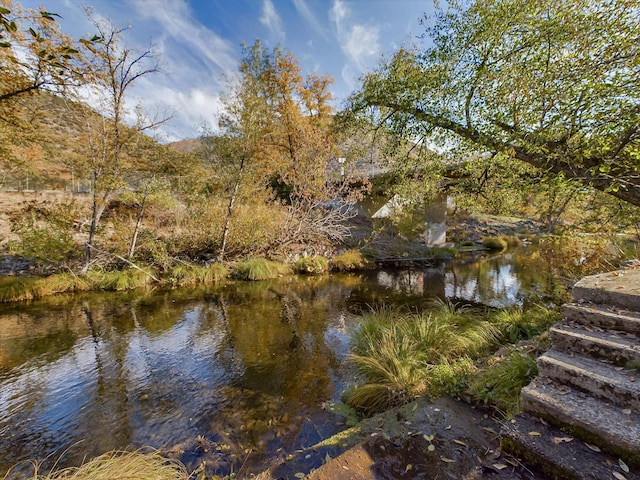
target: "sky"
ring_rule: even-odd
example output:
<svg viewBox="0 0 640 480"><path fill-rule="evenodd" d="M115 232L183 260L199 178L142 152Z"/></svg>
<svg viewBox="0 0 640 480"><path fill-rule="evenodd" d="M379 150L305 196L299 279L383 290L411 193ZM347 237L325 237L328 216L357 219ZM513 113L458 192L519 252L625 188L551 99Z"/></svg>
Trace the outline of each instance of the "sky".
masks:
<svg viewBox="0 0 640 480"><path fill-rule="evenodd" d="M141 53L151 45L160 58L162 73L147 76L136 83L129 98L129 105L139 103L151 110L167 108L175 112L171 121L162 127L161 140L170 141L198 137L204 125L215 130L220 95L228 88L223 76L237 71L243 42L251 46L259 38L267 48L279 46L296 56L305 75L314 72L331 75L336 80L332 88L335 108L339 108L350 93L357 87L360 75L377 66L382 54L389 55L399 47L414 44L425 29L419 22L425 14L433 11L433 0L20 0L21 5L34 9L44 4L47 10L57 13L63 31L77 37L94 32L85 14L85 6L92 6L97 16L106 18L117 27L130 27L125 34L125 45Z"/></svg>

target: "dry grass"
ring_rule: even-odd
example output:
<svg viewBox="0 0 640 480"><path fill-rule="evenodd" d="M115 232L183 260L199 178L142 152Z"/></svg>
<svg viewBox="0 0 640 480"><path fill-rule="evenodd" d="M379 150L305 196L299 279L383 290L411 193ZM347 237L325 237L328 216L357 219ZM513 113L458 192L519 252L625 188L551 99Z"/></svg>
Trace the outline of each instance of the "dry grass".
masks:
<svg viewBox="0 0 640 480"><path fill-rule="evenodd" d="M187 480L189 476L184 465L177 461L165 458L156 452L146 453L139 451L130 452L112 451L88 461L79 467L74 467L62 469L56 469L46 474L39 474L37 463L34 470L35 470L28 480Z"/></svg>

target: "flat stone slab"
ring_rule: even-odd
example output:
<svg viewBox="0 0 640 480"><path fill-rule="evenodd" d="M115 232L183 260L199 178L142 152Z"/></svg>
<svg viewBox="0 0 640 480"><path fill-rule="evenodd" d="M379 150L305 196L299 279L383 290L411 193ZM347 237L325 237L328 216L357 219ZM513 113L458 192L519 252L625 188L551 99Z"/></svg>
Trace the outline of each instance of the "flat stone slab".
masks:
<svg viewBox="0 0 640 480"><path fill-rule="evenodd" d="M586 277L577 282L572 291L572 296L576 302L590 302L600 304L614 305L618 307L640 312L640 268L635 267Z"/></svg>
<svg viewBox="0 0 640 480"><path fill-rule="evenodd" d="M562 305L563 317L568 321L577 323L585 326L598 327L606 329L613 329L626 332L640 334L640 312L632 311L627 310L608 305L602 305L587 303L580 304L574 303Z"/></svg>
<svg viewBox="0 0 640 480"><path fill-rule="evenodd" d="M529 414L522 414L506 423L502 430L503 437L502 442L503 449L529 462L535 463L540 466L549 479L572 479L591 480L614 479L614 472L628 480L640 480L638 469L626 464L622 465L619 458L601 451L597 447L590 445L575 437ZM625 467L629 467L628 473Z"/></svg>
<svg viewBox="0 0 640 480"><path fill-rule="evenodd" d="M552 349L537 359L540 376L552 378L564 384L592 394L596 397L625 408L630 408L636 413L640 413L640 372L633 370L628 370L600 361L580 355L575 355Z"/></svg>
<svg viewBox="0 0 640 480"><path fill-rule="evenodd" d="M522 389L521 400L525 410L533 415L538 415L571 431L582 438L607 450L612 453L623 456L623 460L640 468L640 416L629 409L611 405L592 396L565 386L557 386L551 380L547 383L544 378L536 378L530 385Z"/></svg>

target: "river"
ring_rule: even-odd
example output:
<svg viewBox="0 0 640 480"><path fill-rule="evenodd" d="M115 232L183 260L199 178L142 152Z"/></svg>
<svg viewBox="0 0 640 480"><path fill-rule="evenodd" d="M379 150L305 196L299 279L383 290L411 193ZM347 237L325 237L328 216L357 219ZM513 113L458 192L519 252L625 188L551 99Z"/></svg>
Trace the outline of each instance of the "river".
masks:
<svg viewBox="0 0 640 480"><path fill-rule="evenodd" d="M341 394L353 382L346 359L349 352L349 333L359 325L360 311L384 305L426 309L433 298L499 307L534 302L550 303L562 289L536 251L521 248L500 255L468 254L433 268L386 270L309 277L291 277L261 282L227 282L218 286L167 291L145 290L123 293L100 293L56 296L38 302L0 306L0 478L13 465L16 479L30 471L26 460L43 460L43 468L72 465L109 450L153 447L181 459L192 470L206 459L208 472L226 476L242 468L244 473L257 473L275 459L311 445L345 428L343 417L324 408L330 402L340 402Z"/></svg>

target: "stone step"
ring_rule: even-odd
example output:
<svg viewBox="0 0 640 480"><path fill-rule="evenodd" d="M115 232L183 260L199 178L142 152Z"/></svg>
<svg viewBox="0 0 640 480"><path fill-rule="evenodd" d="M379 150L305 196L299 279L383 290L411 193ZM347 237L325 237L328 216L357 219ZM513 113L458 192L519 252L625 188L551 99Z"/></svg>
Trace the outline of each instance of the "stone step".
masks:
<svg viewBox="0 0 640 480"><path fill-rule="evenodd" d="M616 365L631 369L640 369L640 342L636 336L628 333L602 331L589 331L583 328L576 328L560 323L549 330L552 343L557 350L582 354L593 358L606 360Z"/></svg>
<svg viewBox="0 0 640 480"><path fill-rule="evenodd" d="M523 413L506 423L501 430L501 444L502 450L519 458L527 459L541 469L546 478L551 479L591 480L614 479L614 471L627 480L640 480L640 474L636 468L624 468L630 465L621 466L619 457L611 455L596 448L548 423L527 413Z"/></svg>
<svg viewBox="0 0 640 480"><path fill-rule="evenodd" d="M620 270L587 277L582 279L576 283L572 290L572 297L577 302L588 302L597 304L614 305L621 308L638 311L640 310L640 268L625 270Z"/></svg>
<svg viewBox="0 0 640 480"><path fill-rule="evenodd" d="M625 370L607 363L580 355L567 353L552 349L537 359L539 376L552 378L565 385L591 394L598 398L619 406L623 408L629 408L636 413L640 413L640 374L634 370Z"/></svg>
<svg viewBox="0 0 640 480"><path fill-rule="evenodd" d="M640 333L640 312L621 309L612 306L592 304L578 304L574 303L563 305L562 312L565 319L579 324L634 333Z"/></svg>
<svg viewBox="0 0 640 480"><path fill-rule="evenodd" d="M524 410L533 414L538 415L549 422L570 432L574 435L615 455L619 455L627 464L640 468L640 415L602 401L582 392L564 387L558 387L551 382L547 383L539 377L521 391L521 399Z"/></svg>

